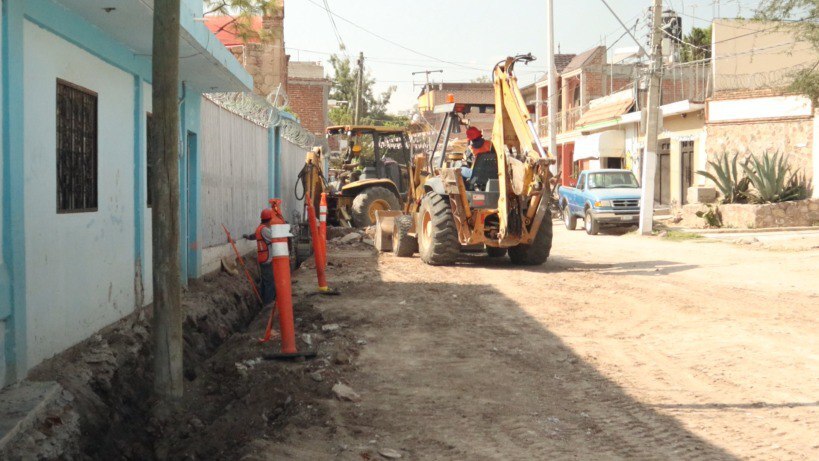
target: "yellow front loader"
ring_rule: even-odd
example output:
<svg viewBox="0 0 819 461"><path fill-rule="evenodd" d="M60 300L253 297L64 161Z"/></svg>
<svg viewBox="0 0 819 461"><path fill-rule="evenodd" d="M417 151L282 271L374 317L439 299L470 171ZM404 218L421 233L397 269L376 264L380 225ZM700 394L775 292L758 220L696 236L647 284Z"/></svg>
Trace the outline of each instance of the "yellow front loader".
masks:
<svg viewBox="0 0 819 461"><path fill-rule="evenodd" d="M405 216L396 217L392 230L392 251L399 256L410 256L417 250L424 262L434 265L452 264L463 249L482 245L490 256L508 256L515 265L538 265L546 261L550 252L552 240L551 220L548 216L551 193L549 165L555 162L555 158L544 150L520 92L514 72L515 63L535 60L528 54L508 58L496 65L493 72L495 99L495 113L490 152L476 156L469 164L463 154L447 151L451 135L460 131L460 125L467 125L472 106L455 102L436 107L435 112L445 114L436 142L426 157L426 172L417 185L423 193L410 198L404 205Z"/></svg>

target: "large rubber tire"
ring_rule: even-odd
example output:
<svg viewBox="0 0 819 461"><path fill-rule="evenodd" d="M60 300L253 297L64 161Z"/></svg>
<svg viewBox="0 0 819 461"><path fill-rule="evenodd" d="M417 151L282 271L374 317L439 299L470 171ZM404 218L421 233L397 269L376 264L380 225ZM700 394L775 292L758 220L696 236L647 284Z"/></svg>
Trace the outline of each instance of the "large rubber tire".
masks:
<svg viewBox="0 0 819 461"><path fill-rule="evenodd" d="M398 257L411 257L414 253L418 251L418 242L416 237L410 236L409 233L412 227L412 216L408 215L403 215L395 218L394 223L392 241L393 253Z"/></svg>
<svg viewBox="0 0 819 461"><path fill-rule="evenodd" d="M597 235L599 232L599 223L595 220L588 208L585 213L584 224L585 229L588 235Z"/></svg>
<svg viewBox="0 0 819 461"><path fill-rule="evenodd" d="M423 197L418 216L418 221L416 229L418 237L419 254L423 262L432 265L444 265L454 263L459 256L461 247L448 200L449 199L434 192L429 192Z"/></svg>
<svg viewBox="0 0 819 461"><path fill-rule="evenodd" d="M508 253L513 264L518 265L539 265L544 263L548 258L552 245L552 239L553 233L552 220L544 218L531 244L526 245L522 244L509 248Z"/></svg>
<svg viewBox="0 0 819 461"><path fill-rule="evenodd" d="M501 248L497 247L485 246L485 250L487 254L490 258L497 258L505 256L507 253L507 248Z"/></svg>
<svg viewBox="0 0 819 461"><path fill-rule="evenodd" d="M571 214L568 204L564 204L562 211L563 218L564 224L567 230L575 230L577 225L577 217Z"/></svg>
<svg viewBox="0 0 819 461"><path fill-rule="evenodd" d="M353 200L351 214L353 227L360 228L365 228L375 224L375 211L380 210L400 210L400 203L398 197L392 192L384 187L374 186L360 191Z"/></svg>

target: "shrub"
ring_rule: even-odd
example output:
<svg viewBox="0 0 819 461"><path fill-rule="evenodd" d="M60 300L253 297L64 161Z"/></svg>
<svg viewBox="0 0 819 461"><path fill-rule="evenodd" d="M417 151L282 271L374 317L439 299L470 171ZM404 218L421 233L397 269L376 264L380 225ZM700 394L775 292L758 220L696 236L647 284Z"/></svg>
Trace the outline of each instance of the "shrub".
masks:
<svg viewBox="0 0 819 461"><path fill-rule="evenodd" d="M744 203L750 182L749 178L743 173L747 159L742 169L738 168L739 162L739 154L735 154L731 158L726 152L714 161L709 161L708 164L714 171L713 173L702 170L697 171L697 174L704 176L712 181L723 196L722 203Z"/></svg>
<svg viewBox="0 0 819 461"><path fill-rule="evenodd" d="M770 155L766 153L760 157L752 156L743 164L743 168L753 188L745 192L746 199L753 203L773 203L806 199L811 195L811 184L804 174L800 174L798 169L793 171L785 156L778 153Z"/></svg>

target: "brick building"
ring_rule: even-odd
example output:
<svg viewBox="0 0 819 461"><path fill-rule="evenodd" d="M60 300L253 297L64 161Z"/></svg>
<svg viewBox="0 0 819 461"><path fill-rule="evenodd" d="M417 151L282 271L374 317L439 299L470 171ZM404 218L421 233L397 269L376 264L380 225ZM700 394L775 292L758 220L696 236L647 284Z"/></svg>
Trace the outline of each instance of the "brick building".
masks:
<svg viewBox="0 0 819 461"><path fill-rule="evenodd" d="M277 7L273 16L250 18L249 28L257 33L250 37L244 37L231 16L208 16L204 23L233 54L254 79L254 92L270 101L277 106L287 106L300 120L305 128L322 138L329 121L328 110L328 98L331 81L325 77L323 66L315 62L290 62L290 56L286 54L283 28L285 15L284 0L277 0Z"/></svg>
<svg viewBox="0 0 819 461"><path fill-rule="evenodd" d="M431 132L437 133L444 115L433 113L433 109L437 105L446 103L447 95L452 95L457 103L493 105L491 108L480 109L476 108L467 117L471 126L475 126L481 130L485 139L490 139L494 119L494 89L492 83L476 82L446 82L432 85L428 88L424 88L418 96L418 110L424 120L430 127ZM460 133L451 135L457 141L465 139L465 130Z"/></svg>
<svg viewBox="0 0 819 461"><path fill-rule="evenodd" d="M329 124L328 101L331 81L325 77L323 66L317 62L297 62L289 62L286 88L288 100L288 105L299 118L303 126L312 133L323 136L324 130Z"/></svg>

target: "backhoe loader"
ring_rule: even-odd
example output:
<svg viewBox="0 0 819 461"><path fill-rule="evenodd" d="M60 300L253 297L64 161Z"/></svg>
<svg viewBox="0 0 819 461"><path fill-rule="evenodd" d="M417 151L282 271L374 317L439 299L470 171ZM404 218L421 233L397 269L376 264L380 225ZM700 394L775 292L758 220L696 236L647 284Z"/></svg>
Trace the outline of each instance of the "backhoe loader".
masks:
<svg viewBox="0 0 819 461"><path fill-rule="evenodd" d="M410 185L402 216L379 219L375 232L392 233L391 239L384 235L376 235L376 241L389 241L392 245L383 245L381 249L388 247L398 256L410 256L417 251L424 262L433 265L454 264L462 249L482 245L489 256L499 257L507 254L514 265L540 265L549 257L552 240L552 227L548 209L551 196L549 166L555 163L554 155L544 150L520 92L514 72L515 63L535 60L530 54L507 58L496 65L493 71L495 97L493 126L490 152L478 155L470 162L460 153L448 149L451 135L460 131L460 125L468 125L468 115L481 108L455 102L437 106L434 111L445 115L432 150L425 156L415 158L409 170Z"/></svg>
<svg viewBox="0 0 819 461"><path fill-rule="evenodd" d="M304 193L309 194L314 204L318 207L321 192L327 193L328 224L364 228L374 224L376 211L398 210L407 194L408 180L408 165L410 158L410 147L406 130L398 127L355 126L330 126L326 131L328 138L334 138L332 144L339 146L341 161L339 168L329 168L325 177L325 154L319 146L307 153L305 166L299 176Z"/></svg>

